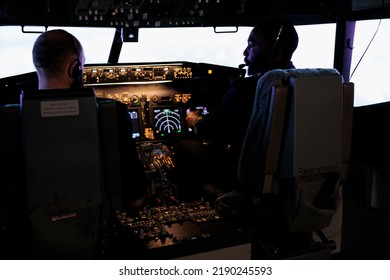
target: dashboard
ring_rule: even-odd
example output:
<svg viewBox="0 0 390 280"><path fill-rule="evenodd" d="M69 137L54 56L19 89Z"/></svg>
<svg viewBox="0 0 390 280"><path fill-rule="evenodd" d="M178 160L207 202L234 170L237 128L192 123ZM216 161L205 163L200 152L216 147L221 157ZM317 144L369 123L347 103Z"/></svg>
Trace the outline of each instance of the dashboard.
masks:
<svg viewBox="0 0 390 280"><path fill-rule="evenodd" d="M137 142L162 141L176 141L190 135L192 131L185 124L185 116L189 110L199 110L203 115L208 113L213 108L214 104L225 91L226 86L230 80L245 75L240 69L215 65L185 62L177 62L175 63L162 63L103 65L86 65L84 69L83 80L85 86L94 88L97 97L110 98L125 103L128 107L129 115L133 125L133 137Z"/></svg>

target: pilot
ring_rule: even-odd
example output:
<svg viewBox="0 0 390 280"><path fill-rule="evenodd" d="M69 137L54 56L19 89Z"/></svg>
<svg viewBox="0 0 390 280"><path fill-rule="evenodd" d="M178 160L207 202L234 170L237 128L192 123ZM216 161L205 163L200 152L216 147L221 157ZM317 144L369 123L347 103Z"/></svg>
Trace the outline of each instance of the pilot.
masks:
<svg viewBox="0 0 390 280"><path fill-rule="evenodd" d="M77 88L83 87L82 77L85 60L84 50L78 39L66 31L59 29L43 32L37 39L34 44L32 52L33 61L39 80L38 89L44 89ZM119 138L120 140L119 147L121 151L122 181L123 188L122 193L123 200L122 204L125 210L138 207L143 204L146 193L146 181L143 166L138 157L134 140L132 138L132 126L131 121L127 112L127 106L120 102L116 102L118 116ZM98 103L102 100L98 98Z"/></svg>
<svg viewBox="0 0 390 280"><path fill-rule="evenodd" d="M190 111L186 118L187 125L195 130L202 141L186 140L180 143L177 154L177 166L182 168L182 172L198 172L204 175L203 180L209 183L214 192L222 187L228 190L235 187L238 162L243 141L252 111L257 82L263 73L273 69L286 69L295 68L291 60L292 56L298 45L298 36L294 27L289 21L282 19L272 19L260 22L252 29L247 41L247 46L243 53L245 64L240 66L247 67L247 77L238 79L232 82L229 89L215 109L204 117L197 111ZM189 170L183 166L189 165Z"/></svg>

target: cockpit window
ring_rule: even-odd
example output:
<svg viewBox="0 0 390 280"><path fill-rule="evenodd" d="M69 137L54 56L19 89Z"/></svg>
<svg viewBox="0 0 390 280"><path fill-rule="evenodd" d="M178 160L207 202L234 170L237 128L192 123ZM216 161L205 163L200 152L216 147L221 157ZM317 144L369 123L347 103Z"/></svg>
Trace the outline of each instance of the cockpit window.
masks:
<svg viewBox="0 0 390 280"><path fill-rule="evenodd" d="M390 47L390 39L389 35L390 27L390 19L384 19L380 20L374 20L360 21L356 22L351 71L352 76L351 81L355 83L355 106L359 106L390 101L390 91L387 83L390 61L389 51Z"/></svg>
<svg viewBox="0 0 390 280"><path fill-rule="evenodd" d="M191 28L163 28L139 29L139 42L135 43L123 43L121 54L119 61L124 63L133 62L156 62L179 61L201 62L233 67L236 67L243 63L243 52L246 47L248 37L253 27L239 27L237 32L215 33L213 28L189 27ZM299 45L293 57L293 61L296 67L332 67L333 63L335 32L335 24L321 24L323 25L295 26L299 35Z"/></svg>
<svg viewBox="0 0 390 280"><path fill-rule="evenodd" d="M304 25L296 26L296 29L299 36L299 40L298 47L294 53L292 59L294 65L298 68L332 68L334 61L335 38L336 28L336 24L319 24L315 25Z"/></svg>
<svg viewBox="0 0 390 280"><path fill-rule="evenodd" d="M216 34L213 28L205 28L190 27L186 28L140 28L138 42L124 42L118 63L167 62L178 61L201 62L233 67L243 64L243 51L246 46L251 27L239 27L237 32L221 33ZM387 80L387 70L390 63L390 56L387 55L390 48L390 38L386 33L390 28L390 19L381 20L359 21L356 24L351 70L351 74L359 62L351 80L355 85L355 106L384 102L390 100L390 93L387 88L387 84L383 82ZM299 45L292 58L293 63L297 68L328 67L333 67L336 24L321 24L319 25L302 25L296 26L299 37ZM1 26L0 31L0 37L2 41L0 48L0 62L2 66L0 70L0 78L26 73L34 71L31 55L32 46L39 33L22 33L20 26ZM64 28L79 38L85 49L86 59L86 64L107 63L115 32L114 28L84 28ZM379 26L378 31L369 48L366 48ZM40 29L30 27L28 31ZM49 27L49 29L62 28L60 27ZM41 32L45 29L41 27Z"/></svg>
<svg viewBox="0 0 390 280"><path fill-rule="evenodd" d="M0 37L2 42L0 45L0 63L2 66L0 69L0 78L31 72L35 70L32 61L31 51L34 43L39 34L34 32L43 32L45 27L33 27L24 29L29 33L23 33L20 26L2 26L0 29ZM114 28L77 28L49 27L49 30L59 28L67 30L78 38L82 44L83 44L86 56L86 63L105 63L108 59L112 41L114 36L115 30Z"/></svg>
<svg viewBox="0 0 390 280"><path fill-rule="evenodd" d="M247 43L247 39L252 27L239 27L235 33L235 28L229 28L227 32L215 33L213 28L187 27L189 28L140 28L138 42L124 42L122 48L118 63L159 62L186 61L208 63L232 67L236 67L243 63L243 52ZM296 26L300 40L298 48L293 57L293 61L296 67L332 67L333 60L335 24L325 25ZM34 71L31 56L31 50L34 42L39 34L35 33L22 33L21 28L16 26L10 27L0 27L0 35L2 39L0 63L7 66L0 69L0 78ZM115 32L115 28L83 28L63 28L76 36L84 46L87 64L100 63L107 63ZM43 27L31 28L27 31L35 30L44 31ZM60 27L49 27L49 29L62 28Z"/></svg>
<svg viewBox="0 0 390 280"><path fill-rule="evenodd" d="M11 26L13 27L0 27L0 35L2 43L0 45L0 63L2 66L0 69L0 78L6 77L10 76L29 72L34 71L31 52L33 44L38 35L39 34L23 34L20 27Z"/></svg>
<svg viewBox="0 0 390 280"><path fill-rule="evenodd" d="M155 62L178 61L186 61L204 63L208 63L233 67L238 67L238 65L243 63L243 57L242 53L246 46L247 38L251 30L251 27L239 27L237 32L215 33L213 28L205 27L190 27L186 28L155 28L149 29L147 28L139 30L139 43L124 43L119 62Z"/></svg>

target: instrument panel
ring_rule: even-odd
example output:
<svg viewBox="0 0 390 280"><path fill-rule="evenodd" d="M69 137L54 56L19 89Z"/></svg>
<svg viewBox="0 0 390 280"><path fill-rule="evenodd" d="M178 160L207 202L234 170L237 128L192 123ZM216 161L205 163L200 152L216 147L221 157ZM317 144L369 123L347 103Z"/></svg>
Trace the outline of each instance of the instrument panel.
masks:
<svg viewBox="0 0 390 280"><path fill-rule="evenodd" d="M178 62L176 63L132 64L104 65L86 65L83 74L84 86L93 87L97 97L114 99L127 105L129 114L133 127L133 137L137 142L171 140L179 140L193 132L185 125L185 117L189 110L202 108L201 114L208 113L208 104L202 103L193 105L193 97L197 95L201 86L193 84L202 79L210 80L216 76L229 78L232 74L238 78L239 72L232 68L213 65L191 63L187 62Z"/></svg>
<svg viewBox="0 0 390 280"><path fill-rule="evenodd" d="M122 65L110 66L104 65L88 66L84 68L83 79L84 84L92 85L105 84L146 82L152 82L171 81L177 79L188 79L192 78L192 69L190 66L186 66L181 63L174 63L172 64L169 63L165 64L157 64L135 65Z"/></svg>
<svg viewBox="0 0 390 280"><path fill-rule="evenodd" d="M133 127L133 138L137 141L168 140L180 139L185 133L186 128L184 122L188 102L191 98L191 94L188 92L179 91L163 83L158 84L132 85L133 84L114 86L94 86L95 93L97 97L114 99L128 105L128 111Z"/></svg>
<svg viewBox="0 0 390 280"><path fill-rule="evenodd" d="M194 132L185 125L185 117L189 110L199 110L203 114L208 113L212 105L209 101L215 95L221 95L225 92L224 88L220 85L221 81L226 81L243 76L245 72L241 69L209 64L185 62L170 62L166 63L117 64L113 65L109 64L89 65L84 66L83 78L84 86L93 87L97 97L114 99L127 105L130 118L133 125L133 138L138 142L173 140L179 140Z"/></svg>

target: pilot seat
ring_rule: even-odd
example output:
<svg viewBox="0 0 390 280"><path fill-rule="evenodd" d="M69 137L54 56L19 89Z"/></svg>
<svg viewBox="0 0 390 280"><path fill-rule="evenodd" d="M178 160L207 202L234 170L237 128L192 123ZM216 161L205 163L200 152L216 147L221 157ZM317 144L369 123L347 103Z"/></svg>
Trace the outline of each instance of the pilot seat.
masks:
<svg viewBox="0 0 390 280"><path fill-rule="evenodd" d="M341 190L346 178L346 170L349 158L352 126L353 96L353 83L344 84L342 76L334 69L317 69L306 69L272 70L263 75L258 81L253 111L243 144L238 168L239 188L218 198L215 203L221 210L237 220L254 228L255 234L253 246L254 258L279 259L302 258L331 258L331 253L340 249L340 237L333 234L341 232L342 202ZM330 236L337 240L328 240Z"/></svg>

